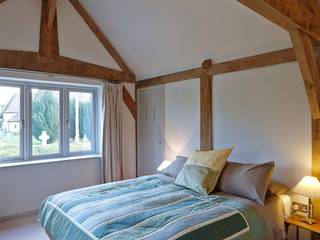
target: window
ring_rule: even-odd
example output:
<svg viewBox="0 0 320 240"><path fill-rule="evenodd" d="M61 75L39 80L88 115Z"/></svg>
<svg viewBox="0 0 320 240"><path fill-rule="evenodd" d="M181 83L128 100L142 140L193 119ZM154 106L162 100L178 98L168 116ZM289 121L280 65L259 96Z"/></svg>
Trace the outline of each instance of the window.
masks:
<svg viewBox="0 0 320 240"><path fill-rule="evenodd" d="M70 152L76 152L91 151L92 147L93 122L93 94L86 92L78 92L70 91L69 94L69 146Z"/></svg>
<svg viewBox="0 0 320 240"><path fill-rule="evenodd" d="M31 125L32 133L32 155L43 155L56 154L60 152L60 100L60 93L58 90L54 90L31 88L32 98L32 121Z"/></svg>
<svg viewBox="0 0 320 240"><path fill-rule="evenodd" d="M18 82L14 84L0 80L0 162L7 161L19 161L37 159L43 159L74 156L97 153L97 143L98 143L96 131L98 125L97 108L97 88L93 87L89 87L48 84L41 84Z"/></svg>
<svg viewBox="0 0 320 240"><path fill-rule="evenodd" d="M0 158L18 158L21 154L20 144L21 142L21 120L20 115L21 109L20 105L21 99L21 89L18 87L13 87L4 85L0 85Z"/></svg>

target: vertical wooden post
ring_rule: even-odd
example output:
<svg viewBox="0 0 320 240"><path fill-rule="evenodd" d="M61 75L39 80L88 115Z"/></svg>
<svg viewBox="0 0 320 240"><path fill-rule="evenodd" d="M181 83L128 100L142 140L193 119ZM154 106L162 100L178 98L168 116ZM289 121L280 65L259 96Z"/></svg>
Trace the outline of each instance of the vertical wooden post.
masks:
<svg viewBox="0 0 320 240"><path fill-rule="evenodd" d="M52 5L50 5L52 1L49 2L48 0L42 0L41 18L40 37L40 41L39 52L42 56L50 58L54 58L59 56L58 30L56 8L52 9ZM49 19L49 13L50 11L52 15L52 10L56 13L52 16L50 16L52 23L50 27L48 23Z"/></svg>
<svg viewBox="0 0 320 240"><path fill-rule="evenodd" d="M312 175L318 178L320 178L320 120L316 119L318 120L312 120Z"/></svg>
<svg viewBox="0 0 320 240"><path fill-rule="evenodd" d="M320 104L320 88L319 63L319 57L312 44L311 38L305 33L300 30L296 29L291 29L290 34L295 50L297 58L300 68L305 85L310 106L312 117L312 176L320 177L320 114L319 108Z"/></svg>
<svg viewBox="0 0 320 240"><path fill-rule="evenodd" d="M313 120L312 121L312 175L320 179L320 119L315 119ZM315 51L315 55L318 68L320 71L320 51L318 51L314 49ZM319 221L320 219L320 212L319 214Z"/></svg>
<svg viewBox="0 0 320 240"><path fill-rule="evenodd" d="M306 34L300 30L296 29L292 29L290 32L291 39L295 50L298 63L301 71L305 86L308 98L312 116L313 119L320 119L320 80L315 51L312 44L311 38Z"/></svg>
<svg viewBox="0 0 320 240"><path fill-rule="evenodd" d="M203 72L202 76L200 78L200 126L201 130L200 139L200 147L202 151L212 150L213 146L212 119L212 83L213 75L207 72L206 70L212 67L212 60L205 60L202 64L202 68Z"/></svg>

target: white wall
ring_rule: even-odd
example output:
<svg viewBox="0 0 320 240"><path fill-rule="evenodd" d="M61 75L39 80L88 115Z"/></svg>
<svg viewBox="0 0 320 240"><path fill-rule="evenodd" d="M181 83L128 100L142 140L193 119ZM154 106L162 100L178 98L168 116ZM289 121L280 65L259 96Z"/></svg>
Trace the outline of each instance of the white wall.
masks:
<svg viewBox="0 0 320 240"><path fill-rule="evenodd" d="M1 32L0 37L0 49L20 50L29 51L38 51L39 47L39 37L41 4L41 0L12 0L1 3L0 12L0 28Z"/></svg>
<svg viewBox="0 0 320 240"><path fill-rule="evenodd" d="M287 184L291 187L297 183L301 177L310 174L311 164L311 117L303 82L297 63L289 63L275 66L233 73L216 76L214 81L215 143L215 148L228 147L235 147L230 160L242 162L255 162L259 163L269 161L276 161L276 168L273 177Z"/></svg>
<svg viewBox="0 0 320 240"><path fill-rule="evenodd" d="M51 163L45 163L33 165L0 168L0 218L12 215L19 214L39 209L41 203L47 196L64 191L77 188L98 184L100 183L100 159L82 159L84 160L67 161Z"/></svg>
<svg viewBox="0 0 320 240"><path fill-rule="evenodd" d="M215 148L235 147L229 160L243 162L254 162L259 163L269 161L276 161L276 167L274 178L279 180L291 187L299 181L302 176L310 174L311 164L311 117L302 78L297 63L285 64L215 76L213 85L214 97L214 136ZM187 155L193 150L199 148L200 125L199 121L200 111L199 80L192 80L165 85L165 108L166 120L165 124L166 150L166 158L170 160L177 154L183 154Z"/></svg>
<svg viewBox="0 0 320 240"><path fill-rule="evenodd" d="M68 57L103 66L115 69L120 70L119 66L113 59L105 48L100 42L82 18L74 8L69 1L59 0L57 3L57 10L59 45L59 49L60 55Z"/></svg>
<svg viewBox="0 0 320 240"><path fill-rule="evenodd" d="M189 155L191 151L200 147L200 84L199 79L194 79L165 85L165 158L168 160L174 160L177 154L184 155Z"/></svg>

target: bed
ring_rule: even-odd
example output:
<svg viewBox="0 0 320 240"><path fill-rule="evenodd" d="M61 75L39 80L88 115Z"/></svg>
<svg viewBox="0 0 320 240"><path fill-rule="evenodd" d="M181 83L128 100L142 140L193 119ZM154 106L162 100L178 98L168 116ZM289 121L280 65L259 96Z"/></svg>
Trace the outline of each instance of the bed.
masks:
<svg viewBox="0 0 320 240"><path fill-rule="evenodd" d="M174 184L174 179L161 174L157 174L134 179L94 186L60 193L49 197L43 202L39 214L39 221L52 240L129 240L133 239L156 240L178 239L182 240L197 239L202 240L211 239L284 239L283 214L283 205L280 199L276 195L268 197L265 207L249 200L222 193L216 193L208 196L204 196L186 188Z"/></svg>

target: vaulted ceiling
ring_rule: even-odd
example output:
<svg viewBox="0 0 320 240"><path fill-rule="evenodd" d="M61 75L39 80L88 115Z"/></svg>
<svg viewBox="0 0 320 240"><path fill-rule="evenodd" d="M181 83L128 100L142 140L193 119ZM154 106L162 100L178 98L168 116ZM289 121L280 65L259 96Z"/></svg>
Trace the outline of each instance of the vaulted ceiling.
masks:
<svg viewBox="0 0 320 240"><path fill-rule="evenodd" d="M244 6L235 0L135 0L81 0L81 2L123 57L139 79L145 78L186 69L193 67L198 67L205 58L212 58L217 61L246 56L269 51L287 48L292 46L288 33Z"/></svg>
<svg viewBox="0 0 320 240"><path fill-rule="evenodd" d="M199 66L204 59L209 58L220 61L291 47L291 43L288 33L234 0L133 0L79 0L136 75L138 80L146 78ZM67 0L58 0L57 8L59 35L59 46L61 55L116 69L120 69L104 48L72 6ZM7 49L33 51L38 51L39 37L41 0L10 0L1 4L0 11L0 27L1 33L0 49Z"/></svg>

